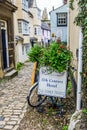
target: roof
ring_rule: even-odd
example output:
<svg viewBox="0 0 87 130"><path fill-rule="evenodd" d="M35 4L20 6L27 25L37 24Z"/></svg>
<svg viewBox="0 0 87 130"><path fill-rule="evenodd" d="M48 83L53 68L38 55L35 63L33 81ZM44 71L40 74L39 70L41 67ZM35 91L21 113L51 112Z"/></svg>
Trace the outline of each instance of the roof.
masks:
<svg viewBox="0 0 87 130"><path fill-rule="evenodd" d="M62 8L68 4L65 4L61 6L57 8L56 8L53 10L49 12L49 14L54 11L58 9Z"/></svg>
<svg viewBox="0 0 87 130"><path fill-rule="evenodd" d="M50 30L50 28L48 24L44 22L41 23L41 28L47 30L51 31Z"/></svg>

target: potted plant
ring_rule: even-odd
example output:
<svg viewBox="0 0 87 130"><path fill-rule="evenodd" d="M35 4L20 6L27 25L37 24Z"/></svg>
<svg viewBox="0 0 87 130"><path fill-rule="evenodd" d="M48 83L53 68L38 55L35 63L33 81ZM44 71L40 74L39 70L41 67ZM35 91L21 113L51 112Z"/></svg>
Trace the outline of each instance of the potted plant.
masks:
<svg viewBox="0 0 87 130"><path fill-rule="evenodd" d="M58 40L56 42L52 42L49 46L49 47L46 48L36 45L32 48L31 49L28 53L29 59L32 62L37 62L38 64L37 70L38 70L39 70L39 79L36 79L39 81L38 94L43 95L58 97L66 98L64 97L66 97L66 93L67 77L67 69L68 63L69 65L72 58L72 52L69 50L68 50L66 45ZM38 71L37 72L36 75L38 75Z"/></svg>

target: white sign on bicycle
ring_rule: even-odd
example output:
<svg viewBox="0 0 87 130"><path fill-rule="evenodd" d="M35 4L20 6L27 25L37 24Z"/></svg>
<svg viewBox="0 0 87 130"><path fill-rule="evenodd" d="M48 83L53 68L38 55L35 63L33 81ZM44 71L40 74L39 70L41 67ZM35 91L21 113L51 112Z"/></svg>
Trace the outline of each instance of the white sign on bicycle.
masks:
<svg viewBox="0 0 87 130"><path fill-rule="evenodd" d="M49 73L46 69L46 67L42 67L41 69L40 67L39 76L39 81L38 94L43 95L49 96L60 97L65 98L66 96L66 92L67 78L67 72L66 71L62 73L59 73L55 72Z"/></svg>

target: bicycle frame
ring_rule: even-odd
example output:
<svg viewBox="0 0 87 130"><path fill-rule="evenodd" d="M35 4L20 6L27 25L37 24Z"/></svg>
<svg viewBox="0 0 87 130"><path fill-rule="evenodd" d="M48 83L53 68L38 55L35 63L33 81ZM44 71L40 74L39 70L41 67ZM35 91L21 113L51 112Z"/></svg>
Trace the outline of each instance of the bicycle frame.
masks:
<svg viewBox="0 0 87 130"><path fill-rule="evenodd" d="M36 83L38 80L36 72L37 67L37 63L35 62L34 64L32 76L32 86L29 91L29 94L32 92L35 87L33 86L36 86L37 83ZM76 103L76 93L77 85L74 78L73 73L69 67L68 72L67 81L68 83L68 75L70 77L72 84L74 92L73 91L74 94L74 98ZM55 103L54 97L50 96L46 96L44 97L49 97L53 106ZM35 106L30 105L33 107L36 107L41 105L45 100L47 98L42 99L44 100L41 99L39 105ZM58 107L62 105L58 104L57 104ZM61 100L62 102L62 98L60 98ZM28 95L27 100L29 97ZM39 96L38 96L39 98L41 97ZM34 83L35 83L35 84L34 85ZM43 95L42 94L42 96L43 96ZM38 100L37 99L37 101L38 101ZM42 101L41 102L41 100L42 100Z"/></svg>

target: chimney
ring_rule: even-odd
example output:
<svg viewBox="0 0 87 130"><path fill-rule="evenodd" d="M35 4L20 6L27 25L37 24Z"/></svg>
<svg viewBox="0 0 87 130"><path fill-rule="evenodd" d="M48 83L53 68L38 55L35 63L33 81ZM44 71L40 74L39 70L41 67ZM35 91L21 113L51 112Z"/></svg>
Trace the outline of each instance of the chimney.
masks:
<svg viewBox="0 0 87 130"><path fill-rule="evenodd" d="M54 10L54 5L52 8L53 12Z"/></svg>
<svg viewBox="0 0 87 130"><path fill-rule="evenodd" d="M63 4L67 4L67 0L63 0Z"/></svg>
<svg viewBox="0 0 87 130"><path fill-rule="evenodd" d="M33 7L37 7L37 5L36 0L33 0Z"/></svg>

